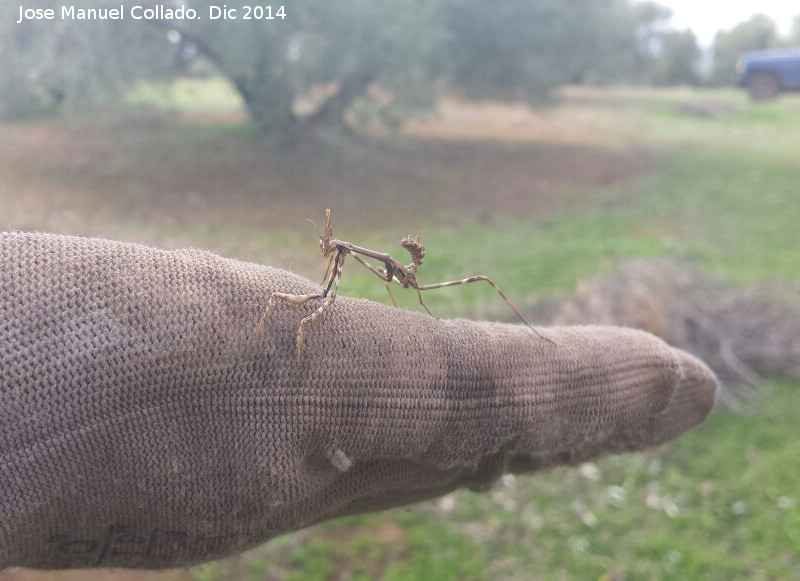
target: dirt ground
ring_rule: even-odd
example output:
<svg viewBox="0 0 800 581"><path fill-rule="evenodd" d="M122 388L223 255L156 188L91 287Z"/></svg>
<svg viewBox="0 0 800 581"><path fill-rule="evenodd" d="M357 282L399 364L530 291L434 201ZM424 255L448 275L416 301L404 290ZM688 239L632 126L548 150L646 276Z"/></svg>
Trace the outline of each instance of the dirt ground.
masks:
<svg viewBox="0 0 800 581"><path fill-rule="evenodd" d="M145 572L118 570L82 571L61 571L55 572L35 571L19 569L11 569L0 572L0 581L138 581L188 581L192 578L189 571L181 569L162 572Z"/></svg>
<svg viewBox="0 0 800 581"><path fill-rule="evenodd" d="M388 221L416 222L422 219L439 223L467 218L482 220L501 214L540 213L572 204L594 189L602 189L645 171L654 161L654 154L631 143L632 128L607 112L582 106L573 110L556 109L533 113L523 108L445 102L438 116L411 124L402 139L379 138L362 143L290 150L259 147L250 133L236 125L187 124L143 113L90 121L50 122L0 126L0 204L4 209L0 227L136 238L130 224L147 224L151 230L178 230L206 224L268 229L301 223L306 216L319 216L323 207L336 207L337 223L377 229Z"/></svg>

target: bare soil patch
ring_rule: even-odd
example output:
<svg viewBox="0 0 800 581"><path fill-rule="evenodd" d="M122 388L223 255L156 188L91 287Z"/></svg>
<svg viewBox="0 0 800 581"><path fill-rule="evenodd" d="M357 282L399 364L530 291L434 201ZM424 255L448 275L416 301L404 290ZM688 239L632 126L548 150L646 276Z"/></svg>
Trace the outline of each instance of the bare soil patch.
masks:
<svg viewBox="0 0 800 581"><path fill-rule="evenodd" d="M151 117L130 117L110 122L42 123L0 126L0 201L4 208L3 227L120 235L115 225L137 223L177 229L210 224L235 227L280 228L319 214L323 207L336 208L337 222L345 226L380 227L392 215L408 216L407 222L492 217L499 214L540 213L567 206L648 170L654 162L654 154L632 146L621 147L620 132L605 118L583 111L573 118L562 112L537 115L516 107L447 105L441 117L411 125L405 135L323 147L316 145L289 149L259 147L255 136L240 126L170 121Z"/></svg>

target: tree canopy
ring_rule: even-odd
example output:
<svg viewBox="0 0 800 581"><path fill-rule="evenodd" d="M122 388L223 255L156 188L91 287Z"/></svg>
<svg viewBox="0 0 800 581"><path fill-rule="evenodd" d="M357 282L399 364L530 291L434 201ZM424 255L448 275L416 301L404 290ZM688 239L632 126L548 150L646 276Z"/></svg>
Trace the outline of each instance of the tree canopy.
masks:
<svg viewBox="0 0 800 581"><path fill-rule="evenodd" d="M129 84L142 79L167 77L171 72L176 49L164 33L129 21L72 21L68 20L28 21L18 24L19 4L0 3L0 118L17 118L35 115L61 108L90 106L119 93ZM37 7L58 9L62 4L53 0L38 2ZM101 5L106 3L92 0L82 5Z"/></svg>
<svg viewBox="0 0 800 581"><path fill-rule="evenodd" d="M155 79L168 79L183 72L188 56L208 63L240 93L253 124L264 134L282 137L327 131L344 131L363 121L398 122L408 112L431 104L435 88L453 88L473 97L532 101L546 99L557 87L569 83L643 82L667 85L699 83L698 64L702 54L691 30L676 31L669 26L670 11L656 3L619 0L506 0L500 3L483 0L336 0L295 0L284 5L281 19L275 4L273 19L242 19L247 0L227 0L226 9L237 10L237 20L209 17L209 4L201 0L184 0L180 3L197 11L201 18L192 20L54 21L16 23L19 5L0 3L0 117L21 117L61 108L86 106L118 98L133 83ZM739 53L776 44L776 26L765 16L756 16L715 38L713 81L720 84L731 82ZM130 7L138 3L131 0L85 0L80 8ZM61 7L57 0L41 0L37 8ZM176 7L178 3L167 0L163 6Z"/></svg>
<svg viewBox="0 0 800 581"><path fill-rule="evenodd" d="M659 38L658 57L654 61L649 76L650 80L655 84L664 86L679 85L696 85L700 83L699 65L702 53L696 37L690 29L683 30L668 30L661 33Z"/></svg>
<svg viewBox="0 0 800 581"><path fill-rule="evenodd" d="M279 20L252 20L233 23L222 20L198 20L172 26L197 47L236 88L241 95L255 124L266 133L288 134L309 129L343 127L345 114L360 100L368 99L370 86L378 85L392 98L391 107L377 108L383 115L421 105L430 98L436 52L441 38L436 2L423 0L394 0L390 2L374 2L370 0L296 0L285 6L286 18ZM327 84L331 89L312 112L298 113L296 105L297 98ZM227 1L228 8L237 8L241 15L245 0Z"/></svg>
<svg viewBox="0 0 800 581"><path fill-rule="evenodd" d="M448 3L445 11L448 36L445 57L452 83L474 97L495 97L534 100L549 96L554 88L567 83L622 76L631 67L637 26L634 10L626 0L576 0L569 2L558 0L508 0L500 3L483 0L454 0Z"/></svg>
<svg viewBox="0 0 800 581"><path fill-rule="evenodd" d="M778 33L775 23L768 17L764 15L755 15L748 20L737 25L729 30L717 32L713 45L713 69L711 75L712 83L720 85L730 85L736 80L736 63L742 53L753 50L766 49L775 46L778 40Z"/></svg>

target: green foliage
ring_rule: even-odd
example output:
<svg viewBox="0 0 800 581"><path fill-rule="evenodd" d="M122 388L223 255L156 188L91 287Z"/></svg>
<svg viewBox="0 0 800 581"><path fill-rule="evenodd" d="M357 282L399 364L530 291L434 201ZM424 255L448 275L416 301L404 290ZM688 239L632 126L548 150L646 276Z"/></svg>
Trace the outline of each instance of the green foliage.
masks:
<svg viewBox="0 0 800 581"><path fill-rule="evenodd" d="M208 2L186 2L187 7L197 9L200 19L183 21L85 21L57 20L16 25L19 5L0 5L0 52L4 73L0 81L0 116L22 117L67 106L93 106L133 83L174 74L184 69L184 57L196 51L212 63L239 93L256 126L266 134L286 135L297 132L304 124L341 127L344 117L360 102L362 115L393 121L430 102L435 55L443 34L436 1L400 0L388 3L354 0L333 3L316 0L301 0L285 5L285 19L244 20L243 5L253 6L253 2L230 0L225 7L237 10L237 20L209 19ZM79 8L134 6L134 1L90 0ZM376 84L384 90L369 108L362 103L371 99L370 87ZM60 9L61 3L47 0L36 7ZM327 84L335 96L318 97L319 89ZM312 103L304 115L297 101Z"/></svg>
<svg viewBox="0 0 800 581"><path fill-rule="evenodd" d="M119 96L124 88L141 79L162 77L170 72L176 49L168 42L165 32L132 21L86 21L60 20L17 23L19 4L3 3L0 7L0 63L3 73L0 77L0 119L18 119L50 113L63 108L88 108L108 101L109 97ZM80 8L119 7L120 1L91 0L81 3ZM60 9L62 2L46 0L35 7Z"/></svg>
<svg viewBox="0 0 800 581"><path fill-rule="evenodd" d="M291 559L291 563L293 570L288 577L291 581L300 581L304 579L313 579L322 580L330 578L334 570L333 558L335 554L336 545L328 541L316 540L307 545L300 547L293 551Z"/></svg>
<svg viewBox="0 0 800 581"><path fill-rule="evenodd" d="M209 113L217 115L234 115L241 112L244 106L239 95L228 82L221 78L216 77L208 79L179 79L174 81L161 83L147 82L138 83L126 92L125 99L126 104L137 107L171 110L177 109L187 113Z"/></svg>
<svg viewBox="0 0 800 581"><path fill-rule="evenodd" d="M690 32L668 30L669 10L654 3L623 0L511 0L499 3L482 0L396 0L392 2L302 0L273 7L273 20L245 19L247 0L231 0L224 5L228 11L236 10L237 19L210 18L208 2L189 0L185 6L197 10L199 19L180 21L80 21L60 20L15 25L18 5L0 5L0 59L5 73L0 80L0 118L27 117L69 107L89 108L118 97L123 89L143 81L173 77L188 70L217 70L239 94L254 125L264 135L282 138L343 131L378 123L394 128L411 113L431 105L434 87L439 79L472 96L524 100L546 99L561 84L625 81L696 84L697 44ZM718 36L719 70L730 68L741 47L771 42L775 30L757 19ZM79 8L132 7L136 0L87 0ZM43 0L36 7L59 9L57 0Z"/></svg>
<svg viewBox="0 0 800 581"><path fill-rule="evenodd" d="M739 24L727 31L720 31L715 37L713 45L713 68L710 81L718 85L732 85L736 78L735 64L743 52L774 47L778 40L778 36L775 24L769 17L762 15L755 15L748 20Z"/></svg>
<svg viewBox="0 0 800 581"><path fill-rule="evenodd" d="M667 85L699 83L698 68L701 52L695 36L690 30L679 31L669 28L670 10L652 2L582 0L566 3L555 0L538 0L534 2L516 0L499 4L476 0L452 0L446 7L447 22L450 38L446 53L451 79L470 96L533 100L545 98L557 87L569 83L605 83L617 81Z"/></svg>
<svg viewBox="0 0 800 581"><path fill-rule="evenodd" d="M636 34L636 42L634 54L634 66L627 73L629 80L639 83L667 86L680 85L696 85L700 83L699 67L702 53L695 35L690 29L677 30L668 25L673 13L669 9L654 3L645 2L633 4L632 11Z"/></svg>
<svg viewBox="0 0 800 581"><path fill-rule="evenodd" d="M698 85L700 80L698 68L702 53L694 33L690 29L680 30L667 30L659 35L659 50L651 65L649 76L653 84L666 86L675 85Z"/></svg>
<svg viewBox="0 0 800 581"><path fill-rule="evenodd" d="M446 59L451 81L471 96L531 100L546 98L558 85L589 80L593 77L614 77L620 65L627 70L631 63L624 62L631 55L635 42L635 21L630 5L625 1L578 0L566 3L559 0L512 0L500 3L481 0L452 0L447 4L446 17L449 40L446 51Z"/></svg>
<svg viewBox="0 0 800 581"><path fill-rule="evenodd" d="M217 581L223 573L223 566L218 562L212 562L200 566L194 569L191 574L191 581Z"/></svg>

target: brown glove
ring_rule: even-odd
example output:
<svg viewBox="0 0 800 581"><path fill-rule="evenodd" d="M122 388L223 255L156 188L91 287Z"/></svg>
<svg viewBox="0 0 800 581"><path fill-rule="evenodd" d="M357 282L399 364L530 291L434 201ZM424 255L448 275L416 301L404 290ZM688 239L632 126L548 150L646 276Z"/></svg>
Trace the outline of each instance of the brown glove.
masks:
<svg viewBox="0 0 800 581"><path fill-rule="evenodd" d="M342 297L309 327L299 364L295 359L295 334L299 321L319 305L315 300L299 307L280 303L259 335L258 322L271 292L314 293L316 285L288 272L222 258L196 250L170 252L110 241L35 234L5 233L0 242L0 568L13 565L49 568L108 566L159 568L198 562L238 552L280 534L336 516L386 508L440 495L462 486L484 489L505 471L525 471L663 443L702 421L712 408L717 382L703 363L645 333L617 328L581 327L544 329L554 346L523 326L433 319L429 316Z"/></svg>

